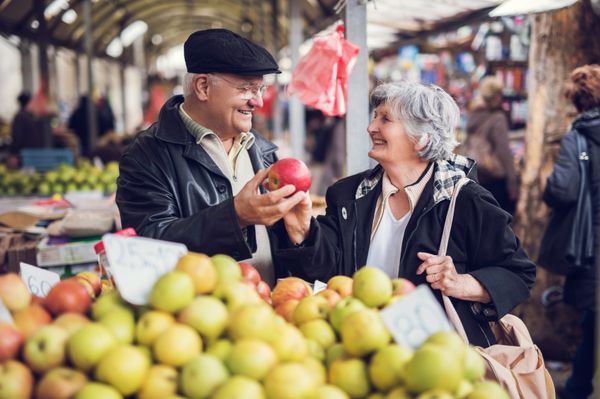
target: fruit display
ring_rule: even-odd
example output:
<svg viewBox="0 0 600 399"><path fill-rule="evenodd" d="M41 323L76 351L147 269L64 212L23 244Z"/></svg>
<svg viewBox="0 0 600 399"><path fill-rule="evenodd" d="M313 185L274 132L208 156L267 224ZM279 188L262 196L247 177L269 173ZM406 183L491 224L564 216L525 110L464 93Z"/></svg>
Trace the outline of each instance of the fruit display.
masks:
<svg viewBox="0 0 600 399"><path fill-rule="evenodd" d="M180 258L174 269L160 276L151 289L148 306L135 307L124 302L116 290L105 292L99 276L86 272L56 284L45 298L33 301L24 283L14 274L0 275L0 297L14 319L14 324L0 322L0 399L45 398L62 399L176 398L253 399L332 399L355 398L382 399L509 398L496 382L484 381L485 363L478 353L453 333L441 332L431 335L420 348L415 350L393 343L378 311L416 288L404 279L391 280L377 268L361 268L353 277L336 276L329 280L326 289L314 294L311 284L295 277L280 279L271 294L255 268L224 255L209 256L190 252Z"/></svg>
<svg viewBox="0 0 600 399"><path fill-rule="evenodd" d="M0 195L34 195L49 196L55 194L63 194L72 191L98 190L107 193L113 193L116 189L116 181L119 174L118 162L110 162L103 168L95 167L88 159L80 159L75 166L63 164L56 168L43 173L23 170L15 171L7 170L4 165L0 165Z"/></svg>

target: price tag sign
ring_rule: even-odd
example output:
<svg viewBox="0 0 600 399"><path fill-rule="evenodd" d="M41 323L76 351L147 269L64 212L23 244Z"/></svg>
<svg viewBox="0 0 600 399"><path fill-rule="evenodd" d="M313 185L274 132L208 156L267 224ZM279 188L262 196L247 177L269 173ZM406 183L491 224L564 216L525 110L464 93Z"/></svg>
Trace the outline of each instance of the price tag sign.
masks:
<svg viewBox="0 0 600 399"><path fill-rule="evenodd" d="M313 295L315 295L320 292L326 289L327 289L327 284L319 280L315 280L314 284L313 285Z"/></svg>
<svg viewBox="0 0 600 399"><path fill-rule="evenodd" d="M427 285L423 284L411 293L403 297L384 309L380 313L386 326L390 332L396 343L416 349L432 334L439 331L452 331L452 328L442 307L436 299Z"/></svg>
<svg viewBox="0 0 600 399"><path fill-rule="evenodd" d="M60 281L60 276L56 273L22 262L20 264L20 276L27 286L31 294L41 297L46 297L51 288Z"/></svg>
<svg viewBox="0 0 600 399"><path fill-rule="evenodd" d="M182 244L139 237L128 237L111 234L107 234L102 238L113 277L119 292L126 301L135 305L148 305L150 291L154 284L161 275L174 269L179 258L188 252L187 247Z"/></svg>
<svg viewBox="0 0 600 399"><path fill-rule="evenodd" d="M14 325L14 321L10 312L6 307L1 298L0 299L0 322L6 322L12 325Z"/></svg>

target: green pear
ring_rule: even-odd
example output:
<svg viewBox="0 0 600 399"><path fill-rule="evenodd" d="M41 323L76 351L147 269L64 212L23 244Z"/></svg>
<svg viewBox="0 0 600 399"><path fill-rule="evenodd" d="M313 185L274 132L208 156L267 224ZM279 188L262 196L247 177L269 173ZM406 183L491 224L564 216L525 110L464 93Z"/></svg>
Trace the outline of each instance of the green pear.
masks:
<svg viewBox="0 0 600 399"><path fill-rule="evenodd" d="M334 362L329 370L329 382L345 391L351 398L363 398L370 392L371 388L368 376L367 367L363 360L356 358L351 358L347 359L339 359Z"/></svg>
<svg viewBox="0 0 600 399"><path fill-rule="evenodd" d="M376 388L381 391L386 392L392 388L404 382L404 369L406 364L413 357L413 351L406 347L395 344L390 344L377 351L371 359L368 369L371 381Z"/></svg>
<svg viewBox="0 0 600 399"><path fill-rule="evenodd" d="M171 313L176 313L193 301L195 294L195 290L192 278L186 273L176 271L172 271L164 274L159 278L151 290L150 297L150 304L156 309L165 311Z"/></svg>
<svg viewBox="0 0 600 399"><path fill-rule="evenodd" d="M234 376L225 382L215 393L210 399L266 399L265 391L260 383L250 378L239 375L238 376Z"/></svg>
<svg viewBox="0 0 600 399"><path fill-rule="evenodd" d="M212 296L198 296L180 312L178 316L179 322L186 324L194 328L204 338L209 342L218 339L225 330L229 321L229 313L226 306L219 300Z"/></svg>
<svg viewBox="0 0 600 399"><path fill-rule="evenodd" d="M392 281L385 272L378 268L370 266L364 266L357 271L353 277L353 286L352 288L353 296L361 300L366 305L369 307L379 307L386 304L391 298L393 291Z"/></svg>
<svg viewBox="0 0 600 399"><path fill-rule="evenodd" d="M135 319L132 311L121 307L120 309L116 309L100 318L98 322L108 328L120 344L129 344L133 342L135 334Z"/></svg>
<svg viewBox="0 0 600 399"><path fill-rule="evenodd" d="M131 395L139 390L142 386L145 380L150 364L148 357L137 348L130 345L122 345L111 350L101 359L96 368L95 373L96 380L106 383L116 388L122 395L127 396Z"/></svg>
<svg viewBox="0 0 600 399"><path fill-rule="evenodd" d="M229 372L220 359L208 354L200 354L185 364L182 368L180 382L181 391L187 397L191 399L201 399L208 398L222 385L229 379Z"/></svg>
<svg viewBox="0 0 600 399"><path fill-rule="evenodd" d="M116 339L109 329L99 323L93 322L83 326L72 335L67 342L67 354L72 364L80 370L86 372L91 371L104 355L118 344Z"/></svg>

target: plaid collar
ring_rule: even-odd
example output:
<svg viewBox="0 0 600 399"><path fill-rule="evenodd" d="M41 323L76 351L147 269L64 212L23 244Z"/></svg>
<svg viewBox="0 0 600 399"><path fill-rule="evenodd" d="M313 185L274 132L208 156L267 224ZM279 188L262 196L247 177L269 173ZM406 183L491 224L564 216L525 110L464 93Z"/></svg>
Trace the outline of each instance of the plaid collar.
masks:
<svg viewBox="0 0 600 399"><path fill-rule="evenodd" d="M474 162L460 155L454 154L447 160L439 160L435 162L435 169L433 185L434 188L433 193L434 204L443 200L451 198L453 193L455 184L462 178L466 176L472 167ZM376 165L361 182L358 187L355 194L355 199L360 199L366 195L381 181L384 171L381 165Z"/></svg>

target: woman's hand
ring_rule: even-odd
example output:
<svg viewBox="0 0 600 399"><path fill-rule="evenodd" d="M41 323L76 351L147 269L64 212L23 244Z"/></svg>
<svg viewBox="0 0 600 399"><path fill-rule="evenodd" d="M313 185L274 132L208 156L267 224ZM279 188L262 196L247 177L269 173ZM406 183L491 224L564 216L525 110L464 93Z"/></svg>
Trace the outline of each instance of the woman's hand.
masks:
<svg viewBox="0 0 600 399"><path fill-rule="evenodd" d="M418 268L416 274L426 273L426 281L430 283L432 289L438 289L446 296L464 300L486 303L491 301L489 294L479 281L469 274L458 274L451 256L439 256L423 252L418 252L417 257L424 262Z"/></svg>
<svg viewBox="0 0 600 399"><path fill-rule="evenodd" d="M284 222L290 241L296 244L302 243L308 236L312 214L312 202L309 193L306 192L303 199L288 212L283 217Z"/></svg>

